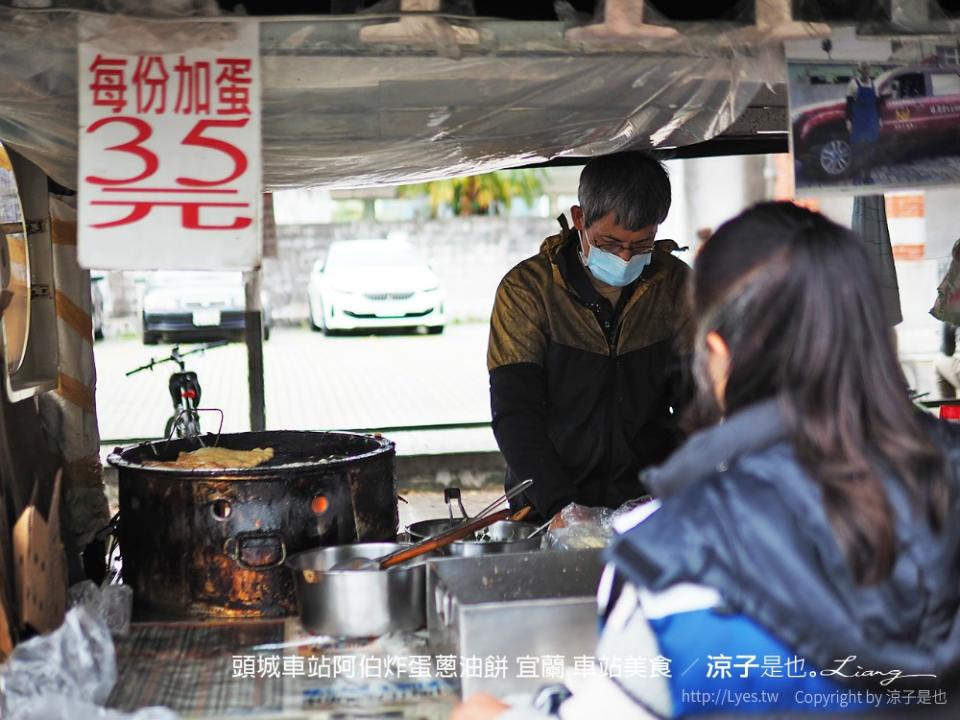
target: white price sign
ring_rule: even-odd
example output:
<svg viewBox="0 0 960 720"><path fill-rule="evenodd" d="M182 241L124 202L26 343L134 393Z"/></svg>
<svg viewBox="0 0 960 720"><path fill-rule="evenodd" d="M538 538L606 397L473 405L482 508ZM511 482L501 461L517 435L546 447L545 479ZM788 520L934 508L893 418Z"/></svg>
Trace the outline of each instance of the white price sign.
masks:
<svg viewBox="0 0 960 720"><path fill-rule="evenodd" d="M250 269L260 263L261 152L259 42L256 22L201 24L143 24L141 29L127 21L106 29L98 17L82 29L85 39L79 46L79 259L84 266L106 269ZM167 36L176 47L172 51L164 44Z"/></svg>

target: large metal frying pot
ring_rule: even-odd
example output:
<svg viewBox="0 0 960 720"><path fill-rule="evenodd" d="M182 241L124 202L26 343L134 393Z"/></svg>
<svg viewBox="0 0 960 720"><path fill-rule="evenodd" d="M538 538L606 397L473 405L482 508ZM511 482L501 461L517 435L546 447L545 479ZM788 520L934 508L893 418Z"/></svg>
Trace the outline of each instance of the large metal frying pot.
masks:
<svg viewBox="0 0 960 720"><path fill-rule="evenodd" d="M348 637L371 637L397 631L415 631L425 626L425 564L421 562L393 567L387 570L328 570L335 566L355 558L376 558L398 550L403 546L391 543L367 543L315 549L299 553L288 560L287 565L293 572L301 623L312 634Z"/></svg>
<svg viewBox="0 0 960 720"><path fill-rule="evenodd" d="M120 539L124 579L135 591L135 612L141 617L254 617L290 615L296 611L293 579L283 562L294 553L319 546L394 539L398 524L393 442L382 438L351 433L280 431L221 435L218 445L232 449L274 448L274 459L251 469L194 470L144 465L147 460L175 460L180 451L196 449L196 439L150 442L112 454L107 460L119 470L120 512ZM211 445L215 437L204 438Z"/></svg>

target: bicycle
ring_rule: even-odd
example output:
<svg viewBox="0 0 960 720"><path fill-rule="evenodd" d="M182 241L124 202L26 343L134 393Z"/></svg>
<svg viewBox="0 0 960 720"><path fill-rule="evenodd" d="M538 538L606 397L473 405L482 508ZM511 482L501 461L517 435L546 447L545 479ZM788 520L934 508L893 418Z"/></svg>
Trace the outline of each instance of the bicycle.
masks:
<svg viewBox="0 0 960 720"><path fill-rule="evenodd" d="M174 435L179 439L199 437L201 433L199 414L200 408L201 389L196 372L186 370L185 357L228 344L226 340L202 345L195 349L181 353L178 345L173 348L169 356L161 358L152 358L149 363L127 372L126 377L145 370L150 370L159 365L169 362L175 362L179 367L179 371L172 373L169 379L169 389L175 412L165 423L164 437L170 440Z"/></svg>

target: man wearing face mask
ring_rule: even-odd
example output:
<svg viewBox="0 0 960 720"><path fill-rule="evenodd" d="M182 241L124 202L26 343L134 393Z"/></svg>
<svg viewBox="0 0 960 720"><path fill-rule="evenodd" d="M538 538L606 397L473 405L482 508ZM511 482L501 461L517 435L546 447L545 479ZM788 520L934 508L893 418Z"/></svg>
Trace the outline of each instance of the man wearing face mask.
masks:
<svg viewBox="0 0 960 720"><path fill-rule="evenodd" d="M515 266L500 282L493 310L488 351L493 430L508 466L507 489L530 477L536 482L513 505L531 504L544 521L571 502L614 508L647 492L637 481L638 470L662 462L681 441L677 420L686 393L683 380L691 343L686 291L688 267L670 254L676 243L656 240L658 227L665 219L671 203L670 181L662 164L646 153L627 152L592 159L581 173L577 206L571 207L572 228L560 217L561 232L544 240L539 253Z"/></svg>

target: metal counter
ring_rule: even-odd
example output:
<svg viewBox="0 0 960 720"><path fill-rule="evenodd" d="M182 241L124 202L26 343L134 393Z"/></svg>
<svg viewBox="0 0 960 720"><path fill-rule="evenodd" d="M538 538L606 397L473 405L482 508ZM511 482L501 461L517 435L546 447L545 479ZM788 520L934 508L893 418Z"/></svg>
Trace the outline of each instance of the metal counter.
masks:
<svg viewBox="0 0 960 720"><path fill-rule="evenodd" d="M594 656L598 641L596 592L603 566L600 550L539 552L430 560L427 573L427 621L431 648L436 655L449 652L458 656L463 663L491 658L507 667L505 672L469 672L469 668L461 668L460 679L462 696L482 691L501 696L516 693L532 693L547 682L541 673L521 673L522 659L556 657L571 665L577 656Z"/></svg>

